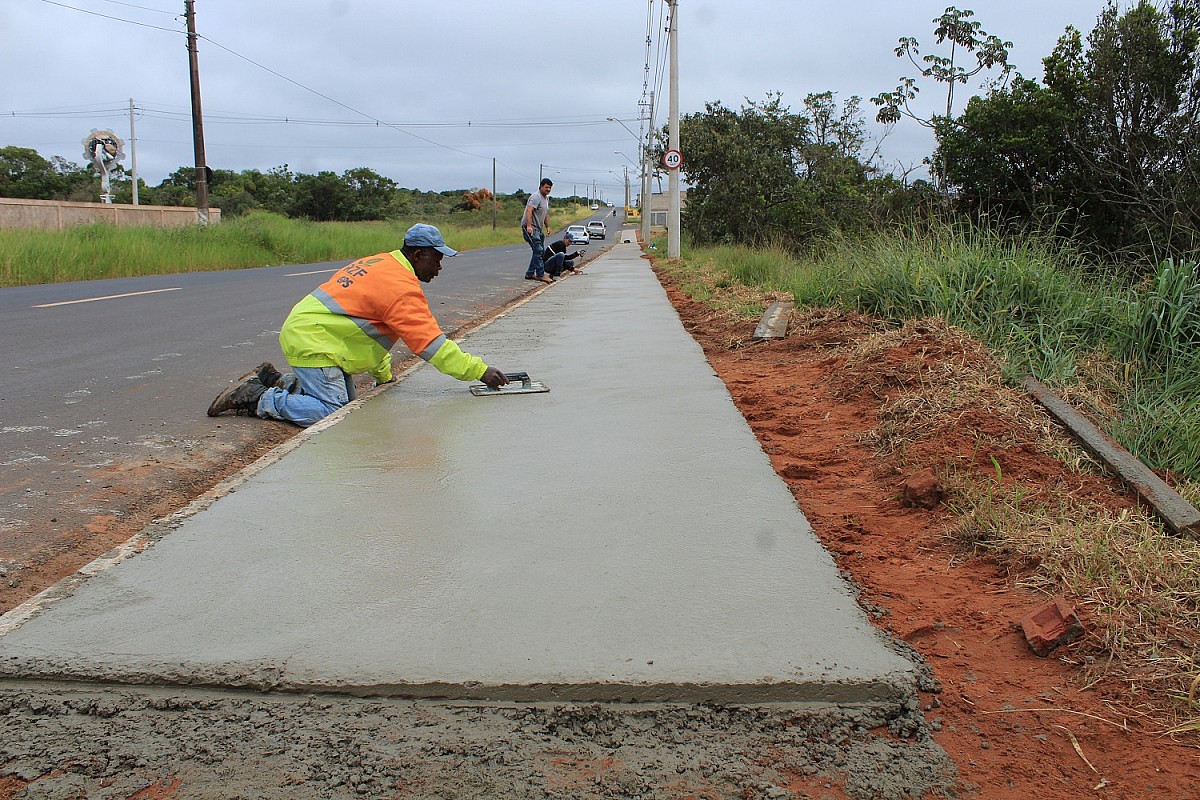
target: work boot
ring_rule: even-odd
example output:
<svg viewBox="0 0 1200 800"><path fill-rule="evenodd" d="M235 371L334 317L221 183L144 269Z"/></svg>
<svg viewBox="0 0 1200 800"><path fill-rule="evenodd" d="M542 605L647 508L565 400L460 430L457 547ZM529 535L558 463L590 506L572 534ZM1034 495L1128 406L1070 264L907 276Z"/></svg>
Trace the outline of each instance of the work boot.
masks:
<svg viewBox="0 0 1200 800"><path fill-rule="evenodd" d="M243 381L229 387L219 393L207 410L207 416L214 417L230 410L244 411L255 414L259 400L266 388L255 374Z"/></svg>
<svg viewBox="0 0 1200 800"><path fill-rule="evenodd" d="M251 375L255 375L264 387L280 387L283 376L273 365L271 362L262 362Z"/></svg>

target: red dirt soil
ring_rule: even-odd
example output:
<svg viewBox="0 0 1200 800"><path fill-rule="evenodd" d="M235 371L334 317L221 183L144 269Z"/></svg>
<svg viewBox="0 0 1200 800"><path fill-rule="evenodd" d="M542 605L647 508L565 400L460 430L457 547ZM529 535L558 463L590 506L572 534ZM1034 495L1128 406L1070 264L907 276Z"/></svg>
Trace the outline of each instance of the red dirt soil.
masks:
<svg viewBox="0 0 1200 800"><path fill-rule="evenodd" d="M923 368L949 355L964 361L981 358L982 348L955 353L938 352L938 342L910 344L886 353L873 371L847 376L845 357L828 345L853 341L869 332L869 320L834 314L797 336L751 343L754 324L691 300L659 269L659 275L686 328L703 349L823 543L860 590L865 608L885 610L874 622L914 647L930 664L941 691L921 694L936 740L959 766L962 796L990 800L1093 798L1200 798L1200 743L1195 735L1174 738L1163 735L1163 720L1120 704L1124 686L1102 680L1084 689L1079 671L1056 657L1089 644L1084 641L1064 646L1047 658L1034 656L1016 624L1051 598L1020 588L997 563L970 554L945 532L955 517L941 505L930 511L904 503L902 487L914 462L932 466L952 456L975 465L985 478L1001 464L1004 476L1052 488L1063 484L1111 505L1131 505L1135 500L1109 478L1082 476L1036 450L1019 427L983 408L963 410L956 427L964 436L940 435L906 451L906 475L887 464L862 440L877 423L892 379L915 362ZM996 443L981 450L979 441Z"/></svg>

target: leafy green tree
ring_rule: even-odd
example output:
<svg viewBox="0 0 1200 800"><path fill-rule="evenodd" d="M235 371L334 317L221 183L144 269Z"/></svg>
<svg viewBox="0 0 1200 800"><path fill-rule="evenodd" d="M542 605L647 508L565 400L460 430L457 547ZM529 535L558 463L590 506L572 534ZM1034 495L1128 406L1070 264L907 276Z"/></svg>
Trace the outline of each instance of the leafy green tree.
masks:
<svg viewBox="0 0 1200 800"><path fill-rule="evenodd" d="M12 146L0 148L0 196L12 198L43 199L52 199L56 192L62 192L66 185L61 176L54 170L49 162L32 149Z"/></svg>
<svg viewBox="0 0 1200 800"><path fill-rule="evenodd" d="M961 207L976 215L988 215L993 219L1034 218L1044 211L1063 207L1071 201L1075 167L1071 151L1065 140L1072 116L1061 97L1034 81L1018 76L1010 86L995 89L985 97L972 97L963 114L955 120L941 120L937 126L938 147L935 160L943 166L944 175L950 186L959 187L957 196Z"/></svg>
<svg viewBox="0 0 1200 800"><path fill-rule="evenodd" d="M940 17L932 19L936 45L948 45L947 55L926 54L918 61L921 46L914 37L901 37L895 50L896 57L908 59L921 77L945 84L946 97L943 114L923 114L914 109L913 104L920 91L919 78L902 77L894 90L877 95L871 100L878 108L877 121L886 124L894 124L907 117L932 130L953 119L955 91L958 85L965 85L985 70L1000 68L995 80L1002 84L1008 77L1012 69L1008 59L1012 43L982 30L981 23L972 19L974 12L968 9L959 10L951 5Z"/></svg>
<svg viewBox="0 0 1200 800"><path fill-rule="evenodd" d="M796 199L801 148L807 143L807 119L783 106L780 94L769 94L764 102L751 102L736 112L717 102L706 103L704 113L687 115L680 120L680 147L688 156L683 168L692 186L683 225L698 242L726 241L760 245L787 231L785 206Z"/></svg>
<svg viewBox="0 0 1200 800"><path fill-rule="evenodd" d="M244 190L254 198L255 207L285 215L292 202L295 189L296 176L291 172L287 163L264 172L257 170L249 170L241 172L244 182Z"/></svg>
<svg viewBox="0 0 1200 800"><path fill-rule="evenodd" d="M346 184L341 178L331 171L322 171L314 175L297 174L295 191L292 203L288 210L289 216L301 217L316 221L344 220L348 217L353 202Z"/></svg>
<svg viewBox="0 0 1200 800"><path fill-rule="evenodd" d="M1051 56L1045 60L1046 85L1073 114L1066 135L1075 164L1072 184L1080 226L1098 241L1114 248L1166 248L1194 251L1200 243L1200 84L1200 10L1196 3L1177 0L1162 8L1144 0L1121 14L1114 0L1110 0L1084 46L1078 31L1069 27Z"/></svg>
<svg viewBox="0 0 1200 800"><path fill-rule="evenodd" d="M864 125L857 96L838 106L831 92L806 96L804 113L795 113L784 106L777 92L734 111L717 102L706 104L705 113L688 115L680 123L681 148L689 154L683 168L691 185L682 223L697 242L730 242L754 245L773 244L796 247L835 229L848 229L866 222L870 202L868 182L872 170L863 159Z"/></svg>
<svg viewBox="0 0 1200 800"><path fill-rule="evenodd" d="M394 210L397 186L394 181L382 176L367 168L362 167L348 170L341 176L351 199L345 219L353 221L378 220L387 218Z"/></svg>

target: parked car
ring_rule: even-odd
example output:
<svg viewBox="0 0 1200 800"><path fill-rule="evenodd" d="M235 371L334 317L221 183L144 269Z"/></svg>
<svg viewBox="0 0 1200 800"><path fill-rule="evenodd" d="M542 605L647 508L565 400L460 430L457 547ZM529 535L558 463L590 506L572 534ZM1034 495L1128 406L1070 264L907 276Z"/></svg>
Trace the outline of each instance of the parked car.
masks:
<svg viewBox="0 0 1200 800"><path fill-rule="evenodd" d="M566 237L572 244L587 244L590 238L587 229L581 225L572 225L567 228Z"/></svg>
<svg viewBox="0 0 1200 800"><path fill-rule="evenodd" d="M606 239L606 227L603 221L594 220L587 222L586 231L588 238L602 239Z"/></svg>

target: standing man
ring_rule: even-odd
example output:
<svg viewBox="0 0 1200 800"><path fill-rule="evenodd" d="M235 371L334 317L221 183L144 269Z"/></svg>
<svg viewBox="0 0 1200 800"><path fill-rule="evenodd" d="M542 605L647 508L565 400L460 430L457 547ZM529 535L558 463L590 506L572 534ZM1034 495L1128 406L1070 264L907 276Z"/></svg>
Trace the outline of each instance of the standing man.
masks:
<svg viewBox="0 0 1200 800"><path fill-rule="evenodd" d="M439 274L443 256L457 256L457 252L447 246L438 228L418 223L406 232L402 249L359 259L335 273L330 279L295 305L282 326L279 343L295 375L283 376L267 361L216 397L206 412L210 417L232 410L293 422L305 428L356 399L352 375L367 371L379 384L393 381L390 350L399 339L413 352L445 374L463 381L479 380L495 389L509 382L504 373L462 350L440 330L419 283L429 283Z"/></svg>
<svg viewBox="0 0 1200 800"><path fill-rule="evenodd" d="M537 194L530 196L523 213L522 226L523 236L532 249L532 256L525 275L525 279L538 281L551 284L555 279L546 275L543 256L549 209L548 197L554 184L550 178L542 178Z"/></svg>

